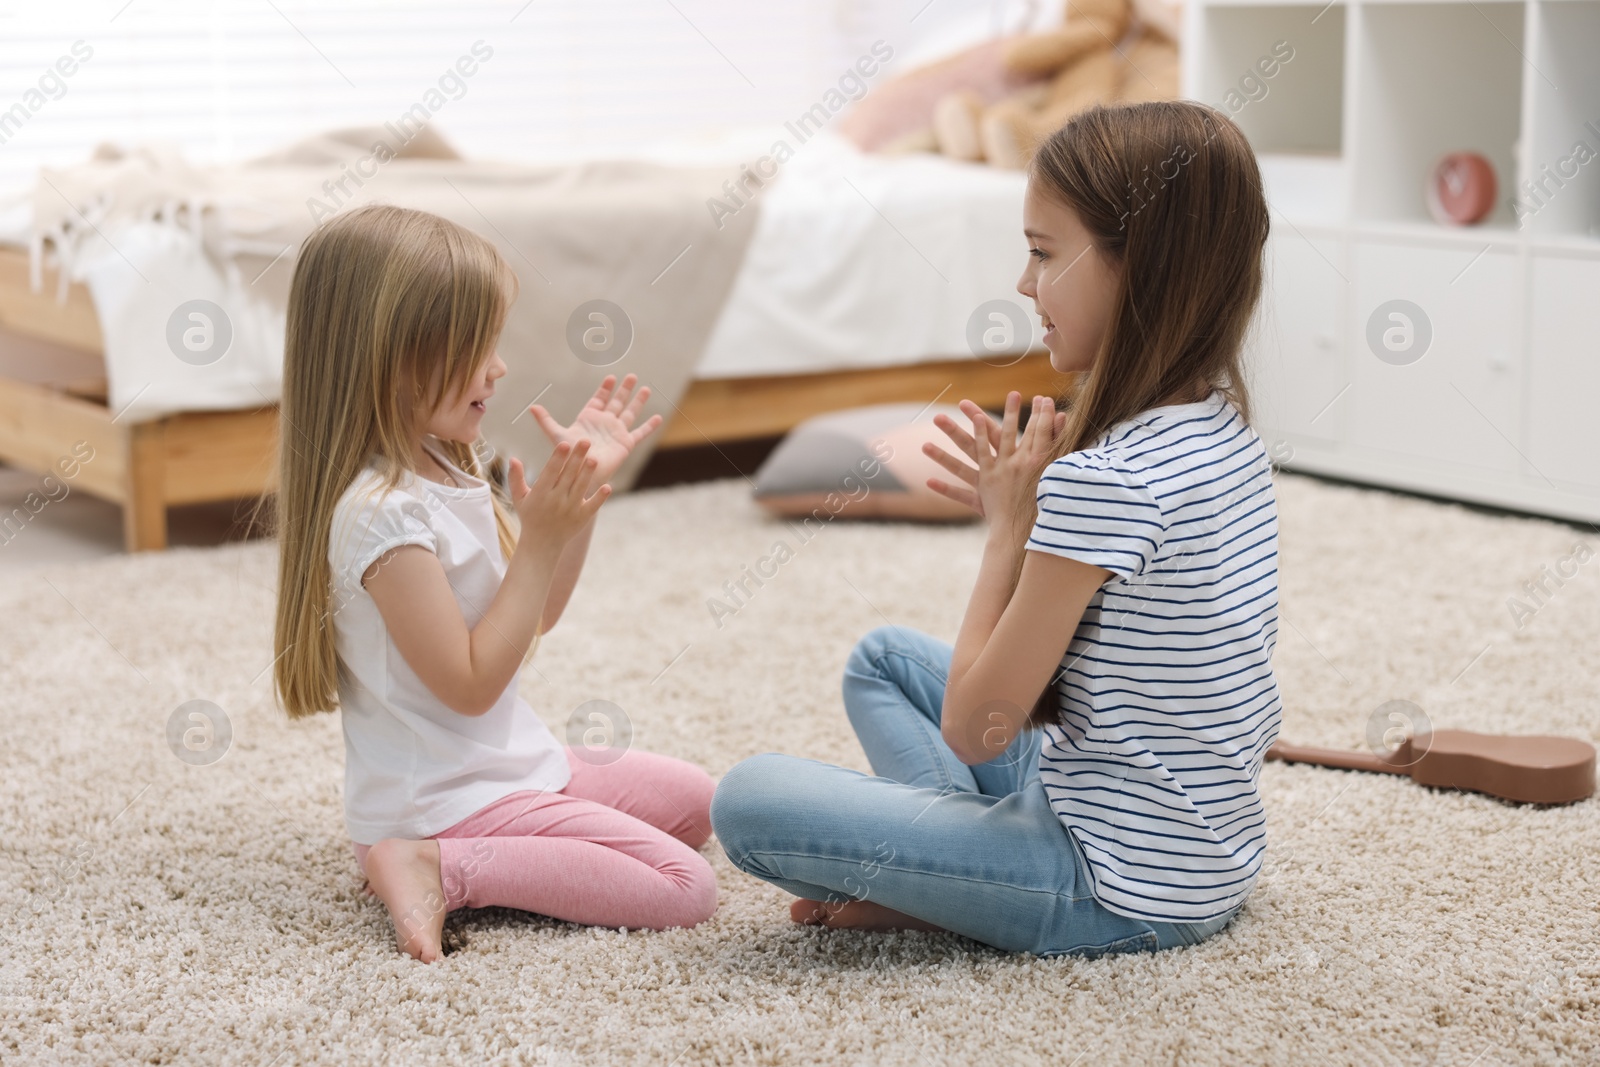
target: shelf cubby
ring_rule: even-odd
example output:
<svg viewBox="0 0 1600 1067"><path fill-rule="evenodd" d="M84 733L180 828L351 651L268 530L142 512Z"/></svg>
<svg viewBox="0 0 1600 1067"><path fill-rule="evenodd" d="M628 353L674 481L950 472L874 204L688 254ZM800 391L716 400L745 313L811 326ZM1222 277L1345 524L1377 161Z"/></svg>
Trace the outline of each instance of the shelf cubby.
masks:
<svg viewBox="0 0 1600 1067"><path fill-rule="evenodd" d="M1487 0L1483 2L1369 3L1360 5L1354 160L1354 213L1362 221L1432 222L1427 205L1427 187L1438 159L1451 152L1469 150L1484 154L1495 170L1499 194L1487 225L1512 226L1516 223L1506 195L1517 181L1516 155L1523 88L1524 3Z"/></svg>
<svg viewBox="0 0 1600 1067"><path fill-rule="evenodd" d="M1230 115L1260 153L1340 154L1343 140L1343 90L1346 8L1340 3L1324 7L1308 4L1248 4L1207 7L1197 97Z"/></svg>
<svg viewBox="0 0 1600 1067"><path fill-rule="evenodd" d="M1595 0L1546 0L1533 13L1537 30L1529 59L1532 69L1528 92L1532 101L1522 179L1502 194L1524 229L1537 237L1573 237L1600 240L1600 60L1595 51L1600 38L1600 3Z"/></svg>

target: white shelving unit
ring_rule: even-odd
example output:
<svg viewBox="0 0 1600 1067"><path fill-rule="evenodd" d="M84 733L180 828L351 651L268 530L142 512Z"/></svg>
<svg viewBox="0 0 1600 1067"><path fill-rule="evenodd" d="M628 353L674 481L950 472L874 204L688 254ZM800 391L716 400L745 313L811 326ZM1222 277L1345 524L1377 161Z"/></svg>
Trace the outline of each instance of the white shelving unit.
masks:
<svg viewBox="0 0 1600 1067"><path fill-rule="evenodd" d="M1188 0L1184 94L1230 113L1257 149L1272 215L1268 285L1252 341L1259 430L1290 468L1571 519L1600 522L1600 0L1341 0L1313 3ZM1498 187L1495 211L1479 226L1445 226L1432 221L1425 202L1428 176L1439 157L1459 149L1481 152L1495 167ZM1432 333L1423 355L1380 353L1368 338L1373 317ZM1385 304L1407 300L1422 314L1391 321ZM1291 60L1256 66L1286 49Z"/></svg>

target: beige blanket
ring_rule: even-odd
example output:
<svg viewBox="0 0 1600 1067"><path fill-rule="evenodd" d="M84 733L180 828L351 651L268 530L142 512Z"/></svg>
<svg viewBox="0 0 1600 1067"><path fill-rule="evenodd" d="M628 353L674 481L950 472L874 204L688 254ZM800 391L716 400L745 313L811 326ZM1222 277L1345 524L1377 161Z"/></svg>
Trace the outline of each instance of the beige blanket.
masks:
<svg viewBox="0 0 1600 1067"><path fill-rule="evenodd" d="M379 201L428 210L456 221L494 242L518 275L522 292L509 317L499 350L509 366L484 427L493 446L537 465L549 448L525 408L536 399L564 421L572 416L607 373L637 373L656 393L648 409L671 418L736 275L755 222L755 206L714 219L706 202L722 196L733 171L614 161L542 167L464 160L426 129L403 140L403 131L376 127L317 136L261 159L227 167L195 167L169 149L101 150L83 165L42 172L35 199L36 260L55 253L94 291L105 335L113 405L136 421L185 407L244 407L276 399L281 373L283 314L297 246L318 222L358 204ZM212 363L197 366L171 352L169 318L187 300L214 294L230 320L233 348ZM597 318L575 312L593 300L609 301L624 311ZM619 476L619 487L629 483L645 457L640 453ZM568 342L587 332L588 346ZM631 346L621 348L631 324Z"/></svg>

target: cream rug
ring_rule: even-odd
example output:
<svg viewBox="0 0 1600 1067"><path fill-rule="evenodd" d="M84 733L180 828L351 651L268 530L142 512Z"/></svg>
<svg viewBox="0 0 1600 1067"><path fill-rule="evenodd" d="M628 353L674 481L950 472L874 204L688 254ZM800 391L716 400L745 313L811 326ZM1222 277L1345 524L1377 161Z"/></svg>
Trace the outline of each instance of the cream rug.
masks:
<svg viewBox="0 0 1600 1067"><path fill-rule="evenodd" d="M1426 789L1400 779L1270 763L1263 774L1273 854L1267 875L1233 926L1198 948L1094 960L1014 958L950 936L837 934L791 927L782 893L734 871L713 844L722 908L703 928L655 934L586 929L496 910L454 916L449 957L430 969L399 955L381 906L366 897L340 826L341 738L335 716L292 727L273 710L268 682L274 548L260 542L34 571L0 590L4 759L0 896L0 1060L21 1063L618 1063L1105 1064L1600 1063L1600 802L1545 811ZM583 701L611 700L631 717L634 744L698 761L717 774L751 753L775 749L866 767L841 708L837 678L855 638L885 621L953 636L979 559L979 530L833 524L806 543L756 511L740 481L625 496L607 505L587 574L563 624L545 640L522 691L558 732ZM1414 700L1440 725L1508 732L1560 731L1600 741L1600 558L1593 558L1516 628L1507 599L1583 540L1600 552L1594 531L1287 477L1281 478L1283 631L1276 657L1287 707L1285 739L1358 748L1373 710L1391 699ZM180 761L165 736L170 715L189 700L214 701L232 726L230 750L211 766ZM795 554L718 628L707 604L782 539Z"/></svg>

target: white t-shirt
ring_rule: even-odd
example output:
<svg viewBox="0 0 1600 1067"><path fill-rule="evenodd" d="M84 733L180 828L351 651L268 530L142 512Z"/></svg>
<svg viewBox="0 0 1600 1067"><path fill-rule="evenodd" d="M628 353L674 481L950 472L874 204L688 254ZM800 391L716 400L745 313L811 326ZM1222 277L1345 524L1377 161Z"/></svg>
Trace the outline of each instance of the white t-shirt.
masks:
<svg viewBox="0 0 1600 1067"><path fill-rule="evenodd" d="M400 545L417 544L437 554L468 628L475 626L495 596L507 567L499 545L488 483L460 471L432 446L428 451L457 480L457 488L406 473L396 489L380 497L381 477L373 466L364 470L336 504L331 533L332 601L339 666L339 696L345 744L345 801L347 830L352 841L369 846L386 837L421 839L437 834L500 798L518 791L557 791L569 784L570 770L563 748L517 691L516 676L485 715L463 716L440 701L417 676L398 650L360 576L385 552Z"/></svg>
<svg viewBox="0 0 1600 1067"><path fill-rule="evenodd" d="M1277 519L1269 461L1261 440L1219 393L1200 403L1156 407L1112 429L1093 446L1052 462L1038 487L1038 518L1026 547L1096 565L1114 573L1092 599L1062 662L1056 693L1063 724L1045 728L1038 769L1050 803L1084 853L1095 898L1113 912L1155 921L1196 922L1220 916L1244 901L1259 874L1266 842L1265 818L1258 787L1262 759L1279 732L1282 705L1270 660L1278 632Z"/></svg>

